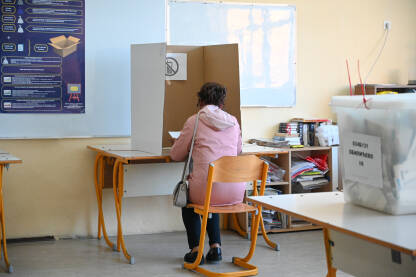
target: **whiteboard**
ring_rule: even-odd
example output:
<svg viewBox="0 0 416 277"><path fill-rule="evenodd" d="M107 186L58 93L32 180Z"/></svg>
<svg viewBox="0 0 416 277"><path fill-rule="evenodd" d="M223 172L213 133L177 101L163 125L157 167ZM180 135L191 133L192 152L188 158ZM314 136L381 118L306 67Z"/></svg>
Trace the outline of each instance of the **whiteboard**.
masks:
<svg viewBox="0 0 416 277"><path fill-rule="evenodd" d="M87 0L85 9L86 15L85 30L86 40L85 55L86 109L85 114L0 114L0 138L52 138L130 136L130 115L130 45L139 43L166 42L165 29L165 0L125 0L121 1L99 0Z"/></svg>
<svg viewBox="0 0 416 277"><path fill-rule="evenodd" d="M296 85L295 74L296 70L295 41L295 16L296 10L295 6L266 4L248 4L206 3L177 1L169 0L167 14L167 42L172 45L201 45L239 43L240 91L242 106L287 107L294 106L296 102Z"/></svg>

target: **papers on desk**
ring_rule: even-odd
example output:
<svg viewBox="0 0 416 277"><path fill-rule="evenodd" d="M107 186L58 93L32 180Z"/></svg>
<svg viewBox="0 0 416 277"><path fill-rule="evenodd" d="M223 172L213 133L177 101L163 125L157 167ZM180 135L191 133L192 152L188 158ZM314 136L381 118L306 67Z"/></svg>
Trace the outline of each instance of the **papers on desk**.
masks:
<svg viewBox="0 0 416 277"><path fill-rule="evenodd" d="M180 135L181 132L179 131L169 131L168 134L172 137L170 138L177 139L178 139Z"/></svg>
<svg viewBox="0 0 416 277"><path fill-rule="evenodd" d="M277 141L270 139L250 139L248 142L251 144L256 144L260 146L271 147L278 148L282 148L290 146L288 145L290 144L286 141Z"/></svg>

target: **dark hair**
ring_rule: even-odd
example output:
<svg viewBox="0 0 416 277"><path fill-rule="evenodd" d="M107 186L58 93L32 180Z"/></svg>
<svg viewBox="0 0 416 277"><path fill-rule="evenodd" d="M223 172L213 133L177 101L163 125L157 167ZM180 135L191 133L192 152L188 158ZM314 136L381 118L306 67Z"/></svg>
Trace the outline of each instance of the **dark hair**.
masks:
<svg viewBox="0 0 416 277"><path fill-rule="evenodd" d="M202 103L205 105L215 105L217 106L224 105L224 101L227 93L227 91L225 87L217 83L212 82L208 82L203 85L198 93L198 98L199 104Z"/></svg>

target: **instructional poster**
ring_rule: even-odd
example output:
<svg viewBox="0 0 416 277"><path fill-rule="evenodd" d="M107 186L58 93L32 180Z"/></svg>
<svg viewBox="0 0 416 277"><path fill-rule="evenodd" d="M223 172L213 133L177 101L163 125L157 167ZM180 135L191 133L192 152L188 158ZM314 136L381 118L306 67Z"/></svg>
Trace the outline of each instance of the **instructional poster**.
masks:
<svg viewBox="0 0 416 277"><path fill-rule="evenodd" d="M85 113L85 0L1 0L1 45L0 54L1 60L0 113Z"/></svg>

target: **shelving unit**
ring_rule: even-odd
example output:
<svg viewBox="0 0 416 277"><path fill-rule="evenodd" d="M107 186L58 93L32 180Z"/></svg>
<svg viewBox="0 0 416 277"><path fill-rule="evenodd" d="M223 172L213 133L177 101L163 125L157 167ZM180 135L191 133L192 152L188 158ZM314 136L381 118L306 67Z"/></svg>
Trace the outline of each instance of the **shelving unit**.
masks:
<svg viewBox="0 0 416 277"><path fill-rule="evenodd" d="M366 94L370 95L374 95L379 92L384 91L394 91L398 93L414 93L416 90L416 85L407 85L387 84L368 84L365 86L365 90ZM362 88L360 84L356 84L354 88L355 88L354 94L357 95L362 95Z"/></svg>
<svg viewBox="0 0 416 277"><path fill-rule="evenodd" d="M332 162L332 151L331 147L312 146L303 148L288 149L287 153L280 153L276 159L274 156L275 154L268 155L266 152L263 156L271 156L273 162L286 171L282 182L277 182L267 183L265 187L272 187L279 190L284 194L292 194L291 170L292 158L297 157L302 158L324 154L328 154L328 161L327 159L329 169L326 175L329 180L329 183L317 189L313 189L311 193L315 192L332 191L332 170L331 166ZM309 230L320 229L321 227L312 224L308 222L303 222L287 216L287 224L280 223L284 226L283 227L270 229L268 231L266 226L267 233L273 233L288 232ZM240 230L240 234L247 235L247 230L249 230L250 219L247 213L237 214L237 223L239 226L238 228L230 217L229 221L229 228L236 231ZM252 190L252 185L248 183L246 190L246 197L248 190Z"/></svg>

